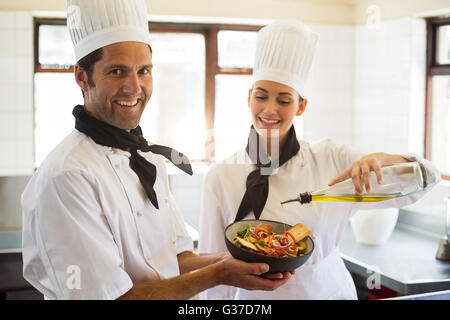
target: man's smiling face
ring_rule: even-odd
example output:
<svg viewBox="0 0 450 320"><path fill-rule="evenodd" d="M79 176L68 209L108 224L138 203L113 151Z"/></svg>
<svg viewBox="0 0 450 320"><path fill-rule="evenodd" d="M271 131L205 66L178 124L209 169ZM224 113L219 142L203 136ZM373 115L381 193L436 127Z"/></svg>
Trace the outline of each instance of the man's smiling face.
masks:
<svg viewBox="0 0 450 320"><path fill-rule="evenodd" d="M101 59L95 63L91 78L91 81L94 86L88 85L84 85L85 105L86 112L97 119L119 128L126 130L130 130L137 127L145 107L151 96L153 88L152 67L152 56L148 45L140 42L119 42L102 48L103 53Z"/></svg>

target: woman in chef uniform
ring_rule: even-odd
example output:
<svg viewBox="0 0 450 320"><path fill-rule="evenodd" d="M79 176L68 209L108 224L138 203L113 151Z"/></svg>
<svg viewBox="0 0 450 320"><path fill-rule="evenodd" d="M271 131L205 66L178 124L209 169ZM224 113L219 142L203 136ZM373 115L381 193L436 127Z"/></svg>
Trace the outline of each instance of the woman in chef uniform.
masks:
<svg viewBox="0 0 450 320"><path fill-rule="evenodd" d="M307 262L297 270L292 279L285 285L271 292L237 290L236 299L357 299L353 281L341 258L337 247L343 231L352 215L360 208L399 207L413 203L440 180L439 172L430 162L412 154L394 155L379 153L366 155L348 146L326 139L313 144L296 138L292 120L305 111L307 101L303 96L307 78L314 54L318 37L300 22L277 21L261 29L258 34L255 61L253 72L253 86L249 93L248 104L253 122L248 139L248 146L222 162L213 165L206 177L204 185L200 225L199 252L205 253L226 250L223 234L225 228L234 221L256 218L279 221L292 225L301 222L311 231L315 244L315 250ZM296 196L298 192L319 189L353 176L356 192L370 191L370 185L365 183L371 170L380 177L379 167L407 161L419 161L425 166L430 183L426 190L406 197L375 203L327 202L313 203L303 206L292 204L281 207L279 202ZM228 286L217 286L201 294L201 299L231 299L234 291Z"/></svg>

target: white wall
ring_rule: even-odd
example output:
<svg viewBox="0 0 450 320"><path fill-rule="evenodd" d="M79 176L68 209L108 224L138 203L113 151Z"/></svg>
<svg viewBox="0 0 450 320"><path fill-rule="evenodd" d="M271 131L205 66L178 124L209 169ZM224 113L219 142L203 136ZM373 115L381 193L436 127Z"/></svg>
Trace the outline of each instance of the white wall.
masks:
<svg viewBox="0 0 450 320"><path fill-rule="evenodd" d="M423 156L424 113L425 109L425 73L426 27L423 19L403 18L379 23L378 27L355 26L355 66L354 83L354 121L353 134L355 147L365 152L371 152L382 151L392 153L413 152Z"/></svg>
<svg viewBox="0 0 450 320"><path fill-rule="evenodd" d="M32 174L34 165L33 144L33 32L31 12L0 12L0 96L2 100L0 106L0 175L23 175Z"/></svg>
<svg viewBox="0 0 450 320"><path fill-rule="evenodd" d="M372 7L376 7L380 18L383 21L400 19L405 18L430 17L432 16L447 15L450 13L450 4L448 0L394 0L396 1L388 0L359 0L354 1L355 5L354 10L354 21L355 25L362 25L366 23L368 16L367 8Z"/></svg>
<svg viewBox="0 0 450 320"><path fill-rule="evenodd" d="M330 137L342 143L353 144L353 122L354 50L355 44L354 27L350 26L318 25L310 25L313 31L319 34L319 40L316 54L308 81L308 92L305 96L308 100L306 111L302 116L304 129L303 136L304 140L311 141Z"/></svg>

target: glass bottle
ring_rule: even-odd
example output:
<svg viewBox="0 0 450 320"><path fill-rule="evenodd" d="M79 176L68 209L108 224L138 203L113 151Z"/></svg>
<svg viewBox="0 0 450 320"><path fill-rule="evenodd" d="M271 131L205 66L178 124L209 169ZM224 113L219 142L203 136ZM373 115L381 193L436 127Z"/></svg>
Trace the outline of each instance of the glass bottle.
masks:
<svg viewBox="0 0 450 320"><path fill-rule="evenodd" d="M409 162L387 166L381 168L382 178L382 183L378 184L376 173L371 170L370 177L371 191L360 195L355 193L355 188L351 178L347 179L327 188L310 192L303 192L296 198L281 202L282 205L286 203L298 201L303 204L320 201L338 201L361 202L377 202L407 195L411 193L423 190L427 185L427 180L426 171L422 164L418 162Z"/></svg>

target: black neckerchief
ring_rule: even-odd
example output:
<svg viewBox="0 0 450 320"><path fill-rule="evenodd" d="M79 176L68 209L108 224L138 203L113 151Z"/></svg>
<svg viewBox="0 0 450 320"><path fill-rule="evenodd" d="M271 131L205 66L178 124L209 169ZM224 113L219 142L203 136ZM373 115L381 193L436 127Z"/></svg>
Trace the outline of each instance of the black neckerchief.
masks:
<svg viewBox="0 0 450 320"><path fill-rule="evenodd" d="M96 119L87 114L83 105L76 105L72 113L76 119L75 124L76 129L90 137L96 143L100 145L126 150L130 150L131 155L130 160L130 167L137 175L149 199L155 208L159 209L156 193L153 188L157 175L156 166L149 162L143 157L137 153L137 149L143 152L152 152L163 156L183 171L191 175L193 174L189 159L184 155L173 149L162 145L149 145L142 135L142 129L138 126L129 132L125 130L118 128ZM178 161L173 161L174 157Z"/></svg>
<svg viewBox="0 0 450 320"><path fill-rule="evenodd" d="M246 181L246 191L241 201L238 211L236 215L235 222L244 219L252 210L256 219L259 219L267 200L269 192L269 176L276 168L280 167L298 153L300 146L296 137L294 126L292 124L280 155L278 159L279 163L272 166L271 162L265 151L261 147L259 141L262 141L252 125L246 150L246 151L250 158L256 165L257 168L248 175ZM252 146L252 148L257 150L257 152L249 152L250 148L250 143L254 141L257 142L257 146ZM250 139L256 135L259 139ZM265 169L264 174L261 174L261 170Z"/></svg>

